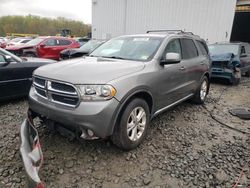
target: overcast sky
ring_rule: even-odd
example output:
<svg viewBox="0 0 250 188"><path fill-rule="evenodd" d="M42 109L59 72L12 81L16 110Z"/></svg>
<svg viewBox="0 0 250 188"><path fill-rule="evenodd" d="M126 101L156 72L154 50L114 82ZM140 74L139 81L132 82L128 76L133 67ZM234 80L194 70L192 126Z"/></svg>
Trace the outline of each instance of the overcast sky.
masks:
<svg viewBox="0 0 250 188"><path fill-rule="evenodd" d="M50 17L54 18L59 17L63 17L71 19L78 20L82 21L86 23L91 23L91 4L92 0L0 0L0 16L9 15L27 15L29 14L36 15L44 17Z"/></svg>

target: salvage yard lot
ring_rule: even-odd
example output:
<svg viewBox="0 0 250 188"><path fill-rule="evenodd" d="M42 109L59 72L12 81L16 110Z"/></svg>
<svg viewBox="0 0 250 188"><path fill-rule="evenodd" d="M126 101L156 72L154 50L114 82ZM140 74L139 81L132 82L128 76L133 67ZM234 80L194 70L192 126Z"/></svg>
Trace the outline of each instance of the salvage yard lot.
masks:
<svg viewBox="0 0 250 188"><path fill-rule="evenodd" d="M237 179L244 166L245 172L240 180L241 187L249 187L250 185L247 181L250 177L248 170L247 161L249 161L249 146L250 142L249 135L241 133L237 131L224 126L218 123L211 118L209 112L203 107L186 102L177 106L170 110L160 115L152 121L146 140L135 150L128 152L121 151L117 148L109 141L98 140L94 141L69 141L58 134L54 135L46 130L43 126L39 125L38 129L40 136L45 159L44 167L41 170L41 177L48 187L141 187L147 186L152 187L227 187L231 187ZM26 116L26 112L28 107L27 100L23 99L1 104L0 105L0 186L15 187L24 187L26 178L22 162L19 153L19 129L20 125ZM233 86L218 84L212 84L205 106L210 111L214 108L214 113L219 120L235 128L246 132L250 132L250 121L239 119L230 115L227 110L237 107L250 107L250 78L244 78L239 86ZM223 90L220 100L216 102Z"/></svg>

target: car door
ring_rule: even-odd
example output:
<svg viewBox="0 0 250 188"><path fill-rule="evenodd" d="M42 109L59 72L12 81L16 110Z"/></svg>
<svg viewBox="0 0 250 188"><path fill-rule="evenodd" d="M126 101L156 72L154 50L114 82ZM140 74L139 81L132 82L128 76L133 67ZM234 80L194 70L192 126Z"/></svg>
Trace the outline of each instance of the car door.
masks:
<svg viewBox="0 0 250 188"><path fill-rule="evenodd" d="M55 56L58 44L58 40L51 38L50 38L46 40L41 44L40 44L38 48L40 49L38 51L39 57L46 58L56 59L56 56Z"/></svg>
<svg viewBox="0 0 250 188"><path fill-rule="evenodd" d="M205 58L201 56L199 56L198 50L193 40L194 39L186 38L182 38L181 40L181 44L183 56L183 59L181 63L182 67L183 75L183 80L184 82L182 88L183 86L183 92L184 92L186 96L192 94L190 93L194 93L200 80L203 73L204 73L204 69L203 65L205 64Z"/></svg>
<svg viewBox="0 0 250 188"><path fill-rule="evenodd" d="M44 65L44 63L35 62L18 61L13 58L12 58L10 63L0 63L0 100L3 100L28 95L29 90L32 83L32 74L35 69L40 66ZM1 58L3 55L0 54L0 58L0 62L3 62L3 58Z"/></svg>
<svg viewBox="0 0 250 188"><path fill-rule="evenodd" d="M182 62L181 62L174 64L170 64L160 65L160 69L157 74L158 74L157 77L159 77L158 82L156 86L158 89L159 93L158 108L163 108L170 105L184 97L183 91L183 87L184 81L183 79L184 73L182 69ZM164 59L165 58L167 53L177 53L181 55L179 56L182 56L181 47L179 38L175 38L168 42L164 51L162 55L162 59Z"/></svg>
<svg viewBox="0 0 250 188"><path fill-rule="evenodd" d="M0 67L0 91L1 89L0 95L0 99L4 99L13 98L15 97L27 95L29 91L31 83L32 78L31 80L32 73L35 68L37 65L32 68L28 64L20 62L13 61L6 65Z"/></svg>
<svg viewBox="0 0 250 188"><path fill-rule="evenodd" d="M11 88L12 84L11 79L12 81L13 70L10 65L10 63L7 63L4 57L4 55L0 54L0 92L0 100L4 99L11 95L12 93Z"/></svg>

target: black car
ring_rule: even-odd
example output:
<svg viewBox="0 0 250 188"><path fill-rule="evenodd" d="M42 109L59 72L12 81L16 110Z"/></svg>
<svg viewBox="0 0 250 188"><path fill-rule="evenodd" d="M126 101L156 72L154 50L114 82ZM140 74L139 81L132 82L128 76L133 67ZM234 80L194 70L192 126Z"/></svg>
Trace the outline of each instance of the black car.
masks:
<svg viewBox="0 0 250 188"><path fill-rule="evenodd" d="M80 48L66 49L60 52L60 59L62 60L74 58L81 57L85 55L87 55L95 49L105 42L106 41L100 40L98 40L92 39L82 46Z"/></svg>
<svg viewBox="0 0 250 188"><path fill-rule="evenodd" d="M32 81L32 74L35 69L43 65L56 62L57 61L47 59L35 58L20 58L9 52L1 48L0 49L0 101L7 100L13 98L15 98L25 96L28 94Z"/></svg>

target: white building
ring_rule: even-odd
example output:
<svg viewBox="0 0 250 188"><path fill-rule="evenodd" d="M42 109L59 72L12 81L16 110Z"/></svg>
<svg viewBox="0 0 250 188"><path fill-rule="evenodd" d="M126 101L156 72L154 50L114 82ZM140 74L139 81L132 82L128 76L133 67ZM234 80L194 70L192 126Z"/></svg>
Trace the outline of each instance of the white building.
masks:
<svg viewBox="0 0 250 188"><path fill-rule="evenodd" d="M145 33L149 30L166 29L179 29L192 32L199 35L210 43L218 41L230 41L237 0L92 0L92 34L93 38L106 39L117 36L127 34Z"/></svg>

